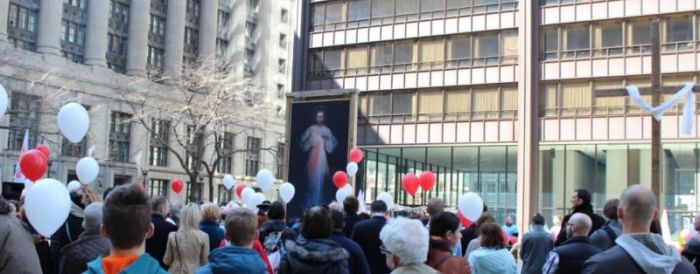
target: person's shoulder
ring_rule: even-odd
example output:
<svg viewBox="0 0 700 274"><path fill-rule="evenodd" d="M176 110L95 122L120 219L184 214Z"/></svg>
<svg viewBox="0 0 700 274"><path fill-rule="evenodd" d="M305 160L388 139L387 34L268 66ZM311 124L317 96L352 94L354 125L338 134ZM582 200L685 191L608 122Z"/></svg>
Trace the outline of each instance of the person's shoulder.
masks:
<svg viewBox="0 0 700 274"><path fill-rule="evenodd" d="M684 257L680 258L682 259L680 263L678 263L674 269L673 273L697 273L694 265L689 261L685 258Z"/></svg>

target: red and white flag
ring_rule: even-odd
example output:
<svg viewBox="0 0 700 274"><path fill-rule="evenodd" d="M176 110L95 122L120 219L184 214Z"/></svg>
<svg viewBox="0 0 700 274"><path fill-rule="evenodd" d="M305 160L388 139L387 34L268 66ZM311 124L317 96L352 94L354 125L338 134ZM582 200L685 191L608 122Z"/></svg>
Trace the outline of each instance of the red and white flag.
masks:
<svg viewBox="0 0 700 274"><path fill-rule="evenodd" d="M22 172L19 165L19 160L15 166L14 181L16 183L24 183L26 180L26 178ZM25 152L29 150L29 135L28 128L25 132L23 142L20 151L20 158Z"/></svg>

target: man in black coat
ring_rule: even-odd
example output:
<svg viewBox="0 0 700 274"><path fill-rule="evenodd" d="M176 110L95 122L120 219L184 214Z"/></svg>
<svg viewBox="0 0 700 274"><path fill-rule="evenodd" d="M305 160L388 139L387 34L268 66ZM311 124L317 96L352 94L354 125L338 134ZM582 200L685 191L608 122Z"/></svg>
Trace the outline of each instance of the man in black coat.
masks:
<svg viewBox="0 0 700 274"><path fill-rule="evenodd" d="M370 208L373 216L370 219L358 222L354 227L351 238L359 244L367 258L371 273L376 274L384 274L392 272L386 265L386 257L381 252L380 247L382 243L379 237L380 231L386 223L386 216L387 206L383 201L377 200L372 203Z"/></svg>
<svg viewBox="0 0 700 274"><path fill-rule="evenodd" d="M563 220L562 225L566 225L572 215L576 213L582 213L586 215L590 218L592 222L592 226L590 230L589 235L603 226L606 222L604 218L598 215L593 212L593 208L591 202L591 195L589 191L585 189L576 189L572 195L570 202L572 206L573 212L565 216ZM557 238L555 242L555 246L559 246L568 239L566 229L561 229Z"/></svg>
<svg viewBox="0 0 700 274"><path fill-rule="evenodd" d="M166 249L169 233L177 230L176 226L166 221L165 216L167 216L169 211L169 205L167 199L162 196L153 197L152 204L152 208L151 221L154 227L154 232L152 237L146 240L146 252L151 256L158 261L163 269L169 269L163 262L163 259Z"/></svg>
<svg viewBox="0 0 700 274"><path fill-rule="evenodd" d="M363 219L357 214L359 210L359 203L358 199L353 196L349 196L344 199L343 203L344 219L344 226L343 231L347 237L351 237L352 231L356 223L357 223Z"/></svg>
<svg viewBox="0 0 700 274"><path fill-rule="evenodd" d="M560 246L552 250L547 257L547 260L542 268L542 273L546 274L565 273L581 273L585 260L602 251L594 246L588 238L592 223L590 218L586 214L580 213L574 213L566 224L566 233L570 235L569 239Z"/></svg>
<svg viewBox="0 0 700 274"><path fill-rule="evenodd" d="M652 221L658 214L656 199L654 193L648 188L638 185L634 185L629 187L623 192L618 209L618 217L622 225L623 233L616 240L616 245L609 249L592 257L585 263L583 273L609 274L626 273L696 273L693 265L679 255L677 251L665 243L661 235L650 232L650 228Z"/></svg>

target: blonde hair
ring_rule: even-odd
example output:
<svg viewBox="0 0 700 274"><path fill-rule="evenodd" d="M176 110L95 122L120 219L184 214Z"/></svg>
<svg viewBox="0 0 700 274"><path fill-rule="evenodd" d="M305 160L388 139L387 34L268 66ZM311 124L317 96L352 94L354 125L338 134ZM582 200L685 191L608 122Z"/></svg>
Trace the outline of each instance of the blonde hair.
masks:
<svg viewBox="0 0 700 274"><path fill-rule="evenodd" d="M198 205L190 203L181 211L180 220L180 226L179 230L182 231L190 230L194 230L198 229L199 224L201 221L202 217L200 213L200 209Z"/></svg>
<svg viewBox="0 0 700 274"><path fill-rule="evenodd" d="M219 206L213 203L206 203L202 205L202 214L203 218L209 220L216 221L219 219L221 214Z"/></svg>

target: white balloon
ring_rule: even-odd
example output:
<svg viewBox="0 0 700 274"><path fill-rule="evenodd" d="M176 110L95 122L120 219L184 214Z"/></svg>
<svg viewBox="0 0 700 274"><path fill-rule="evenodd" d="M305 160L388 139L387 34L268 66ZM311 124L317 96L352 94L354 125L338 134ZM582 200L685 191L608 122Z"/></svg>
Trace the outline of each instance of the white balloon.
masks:
<svg viewBox="0 0 700 274"><path fill-rule="evenodd" d="M79 181L74 180L70 182L69 182L67 186L67 190L70 192L73 192L79 189L80 189L81 185Z"/></svg>
<svg viewBox="0 0 700 274"><path fill-rule="evenodd" d="M235 181L231 175L225 175L223 179L223 184L227 190L229 190L234 186L235 182Z"/></svg>
<svg viewBox="0 0 700 274"><path fill-rule="evenodd" d="M88 113L83 106L77 103L70 103L63 106L58 114L58 126L63 135L72 143L79 143L84 138L88 131L90 123L90 118Z"/></svg>
<svg viewBox="0 0 700 274"><path fill-rule="evenodd" d="M24 183L24 190L28 190L32 188L34 184L31 180L25 178Z"/></svg>
<svg viewBox="0 0 700 274"><path fill-rule="evenodd" d="M379 194L376 199L379 200L384 201L387 206L387 209L392 209L394 206L393 198L392 195L387 192L382 192L384 193Z"/></svg>
<svg viewBox="0 0 700 274"><path fill-rule="evenodd" d="M342 188L338 189L336 192L336 201L339 203L343 203L344 199L348 196L352 195L353 193L352 186L351 186L348 184L347 184Z"/></svg>
<svg viewBox="0 0 700 274"><path fill-rule="evenodd" d="M261 189L264 193L268 192L272 186L274 182L275 178L271 171L266 169L263 169L258 172L256 176L256 180Z"/></svg>
<svg viewBox="0 0 700 274"><path fill-rule="evenodd" d="M86 185L91 183L97 178L99 171L99 164L94 158L90 157L84 157L78 162L76 166L76 170L77 176L81 183L86 184Z"/></svg>
<svg viewBox="0 0 700 274"><path fill-rule="evenodd" d="M347 173L350 177L354 177L356 174L359 168L357 164L358 163L353 162L349 162L346 167L346 171Z"/></svg>
<svg viewBox="0 0 700 274"><path fill-rule="evenodd" d="M255 192L252 188L248 187L245 187L241 193L241 200L242 200L244 204L248 204L249 200Z"/></svg>
<svg viewBox="0 0 700 274"><path fill-rule="evenodd" d="M27 192L25 200L25 210L28 220L37 231L45 237L49 237L56 232L58 228L64 224L70 212L71 204L69 193L64 184L54 179L47 178L39 181Z"/></svg>
<svg viewBox="0 0 700 274"><path fill-rule="evenodd" d="M6 112L8 105L8 97L7 93L5 89L1 84L0 87L0 117L2 117Z"/></svg>
<svg viewBox="0 0 700 274"><path fill-rule="evenodd" d="M483 200L478 194L471 192L463 194L459 197L458 202L458 207L459 211L464 217L473 222L475 222L481 215L483 211Z"/></svg>
<svg viewBox="0 0 700 274"><path fill-rule="evenodd" d="M284 182L280 187L279 190L279 194L281 198L285 203L289 203L289 201L291 201L295 194L295 186L288 182Z"/></svg>
<svg viewBox="0 0 700 274"><path fill-rule="evenodd" d="M266 198L264 194L262 193L254 193L251 198L250 201L250 205L254 208L263 203L263 200L264 202Z"/></svg>

